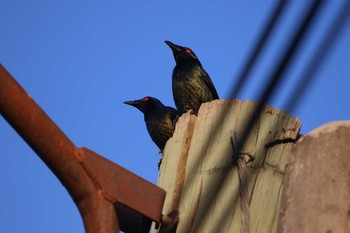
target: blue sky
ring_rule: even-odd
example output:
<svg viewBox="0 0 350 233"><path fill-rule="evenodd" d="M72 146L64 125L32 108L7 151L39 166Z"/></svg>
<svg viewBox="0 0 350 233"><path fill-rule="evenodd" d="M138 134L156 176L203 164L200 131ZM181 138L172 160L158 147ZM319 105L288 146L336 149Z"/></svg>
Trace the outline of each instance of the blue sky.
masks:
<svg viewBox="0 0 350 233"><path fill-rule="evenodd" d="M227 98L231 87L263 25L276 1L205 1L168 3L164 1L133 2L129 1L35 1L1 0L0 5L0 62L17 80L78 147L85 146L152 182L156 184L157 178L158 149L148 136L141 112L121 102L136 99L149 95L158 98L166 105L174 106L171 89L171 74L175 63L171 51L163 40L167 40L192 48L211 77L221 98ZM6 122L0 116L0 181L2 185L0 196L0 228L2 232L84 232L78 211L67 192L45 165ZM350 119L350 83L349 72L350 50L350 23L349 21L316 74L314 81L293 113L303 122L302 133L306 133L328 122ZM298 0L292 2L269 43L262 58L246 87L241 92L239 99L257 100L259 94L267 80L270 71L306 7L306 1ZM268 104L282 108L302 70L307 66L307 62L343 1L329 1L318 20L317 26L308 37L287 75L287 80Z"/></svg>

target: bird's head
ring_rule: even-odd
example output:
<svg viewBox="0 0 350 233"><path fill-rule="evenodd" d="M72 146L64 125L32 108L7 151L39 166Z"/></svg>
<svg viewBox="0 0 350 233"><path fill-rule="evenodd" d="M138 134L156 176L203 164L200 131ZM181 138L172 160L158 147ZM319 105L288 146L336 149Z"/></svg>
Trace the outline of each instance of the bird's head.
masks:
<svg viewBox="0 0 350 233"><path fill-rule="evenodd" d="M177 45L171 42L166 40L165 43L171 48L173 52L174 58L177 64L181 62L192 61L198 62L200 65L200 63L197 57L194 52L190 48Z"/></svg>
<svg viewBox="0 0 350 233"><path fill-rule="evenodd" d="M159 100L153 97L147 96L138 100L129 101L125 101L124 104L127 104L133 106L138 109L145 114L149 112L150 111L157 109L158 107L162 107L163 105Z"/></svg>

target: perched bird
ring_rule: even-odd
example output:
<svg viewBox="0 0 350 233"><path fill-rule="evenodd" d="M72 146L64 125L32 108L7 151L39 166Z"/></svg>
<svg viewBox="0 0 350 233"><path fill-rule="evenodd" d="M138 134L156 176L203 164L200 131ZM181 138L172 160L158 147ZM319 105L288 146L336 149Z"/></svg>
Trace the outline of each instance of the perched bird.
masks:
<svg viewBox="0 0 350 233"><path fill-rule="evenodd" d="M157 99L153 97L148 96L141 99L132 101L125 101L124 103L135 107L140 110L144 114L144 118L148 132L151 138L161 151L163 151L166 143L171 136L172 138L175 128L175 123L180 113L175 109L171 107L165 106Z"/></svg>
<svg viewBox="0 0 350 233"><path fill-rule="evenodd" d="M207 72L203 68L200 62L194 52L190 48L177 45L169 41L164 41L172 50L176 64L175 68L173 69L172 80L172 84L173 96L175 104L177 108L181 114L191 110L197 115L200 107L202 103L211 101L215 99L219 99L217 92Z"/></svg>

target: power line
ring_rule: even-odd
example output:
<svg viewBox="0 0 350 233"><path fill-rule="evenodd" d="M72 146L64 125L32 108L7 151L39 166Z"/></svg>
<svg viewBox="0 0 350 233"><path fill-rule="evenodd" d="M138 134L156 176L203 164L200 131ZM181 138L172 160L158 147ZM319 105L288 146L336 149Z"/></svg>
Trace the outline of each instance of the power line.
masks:
<svg viewBox="0 0 350 233"><path fill-rule="evenodd" d="M293 90L292 92L293 94L289 99L285 105L284 109L288 112L292 112L297 105L303 97L306 91L310 86L315 77L315 73L324 60L327 54L331 49L342 28L348 19L350 15L350 1L345 1L344 5L340 7L339 11L333 22L325 32L325 36L318 46L309 63L304 71L301 76L300 80Z"/></svg>
<svg viewBox="0 0 350 233"><path fill-rule="evenodd" d="M272 31L276 25L282 13L286 7L288 1L284 0L281 0L275 7L263 31L260 35L254 47L254 48L248 57L247 61L245 65L238 76L239 78L237 82L233 87L233 88L230 93L230 99L235 98L237 98L239 93L242 89L248 78L256 62L264 47L267 42Z"/></svg>
<svg viewBox="0 0 350 233"><path fill-rule="evenodd" d="M295 52L298 48L302 42L304 38L304 34L306 33L308 28L312 22L315 16L324 4L325 0L315 0L311 5L311 6L301 22L294 35L288 44L284 54L277 60L281 61L271 73L270 77L271 77L262 93L261 94L259 99L259 103L256 109L251 116L247 122L245 129L243 132L242 136L239 140L238 145L238 151L240 151L249 135L252 128L253 128L254 124L262 112L265 105L269 100L277 88L283 77L284 72L285 72L289 65L291 60L295 54Z"/></svg>

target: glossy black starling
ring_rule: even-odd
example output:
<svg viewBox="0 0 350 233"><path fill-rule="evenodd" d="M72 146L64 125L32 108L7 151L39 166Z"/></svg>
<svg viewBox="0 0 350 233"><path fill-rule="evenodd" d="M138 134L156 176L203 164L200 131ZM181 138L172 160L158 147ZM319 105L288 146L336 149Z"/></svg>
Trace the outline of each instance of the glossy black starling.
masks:
<svg viewBox="0 0 350 233"><path fill-rule="evenodd" d="M180 113L175 109L171 107L165 106L157 99L152 97L147 96L141 99L132 101L125 101L124 103L135 107L144 113L144 118L148 132L151 138L162 152L168 139L173 136L175 128L175 123Z"/></svg>
<svg viewBox="0 0 350 233"><path fill-rule="evenodd" d="M177 108L181 114L186 112L192 109L193 113L197 114L200 107L202 103L211 101L215 99L219 99L217 92L207 72L203 68L200 62L194 52L190 48L177 45L169 41L164 42L172 49L176 65L173 71L172 78L172 84L173 96L175 104Z"/></svg>

